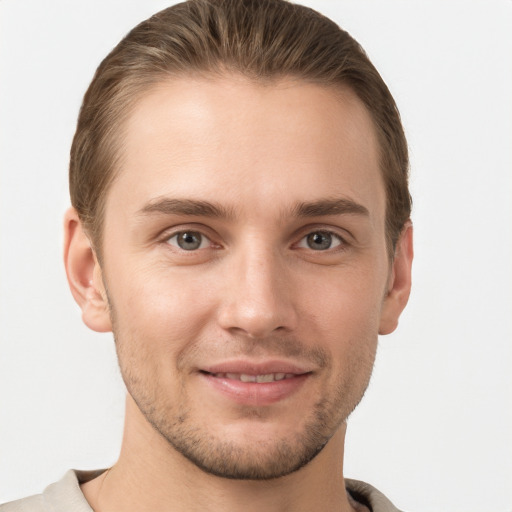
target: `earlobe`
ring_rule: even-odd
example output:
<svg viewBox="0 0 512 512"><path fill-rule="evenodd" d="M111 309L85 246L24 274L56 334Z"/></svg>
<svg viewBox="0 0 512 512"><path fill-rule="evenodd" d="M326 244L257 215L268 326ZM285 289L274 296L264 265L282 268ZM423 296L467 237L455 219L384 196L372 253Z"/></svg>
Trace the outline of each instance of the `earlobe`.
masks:
<svg viewBox="0 0 512 512"><path fill-rule="evenodd" d="M409 220L404 227L397 243L394 260L393 260L387 293L384 299L381 314L379 329L379 334L383 335L392 333L397 327L399 318L408 301L411 288L411 274L413 255L413 231L412 224Z"/></svg>
<svg viewBox="0 0 512 512"><path fill-rule="evenodd" d="M82 319L87 326L96 332L111 332L111 323L108 302L102 278L101 269L89 239L83 229L82 224L74 208L70 208L66 213L64 219L64 262L68 281L72 295L82 311Z"/></svg>

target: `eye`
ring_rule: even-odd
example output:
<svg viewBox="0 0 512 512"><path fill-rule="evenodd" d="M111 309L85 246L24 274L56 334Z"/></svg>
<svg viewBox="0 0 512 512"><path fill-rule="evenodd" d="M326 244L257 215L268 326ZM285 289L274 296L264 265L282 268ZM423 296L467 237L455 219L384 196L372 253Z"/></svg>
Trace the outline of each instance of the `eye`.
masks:
<svg viewBox="0 0 512 512"><path fill-rule="evenodd" d="M343 240L339 236L331 232L325 231L316 231L308 234L299 242L298 247L311 249L317 251L323 251L337 247L343 244Z"/></svg>
<svg viewBox="0 0 512 512"><path fill-rule="evenodd" d="M211 241L208 238L199 232L195 231L182 231L175 234L167 239L167 243L174 246L186 251L193 251L207 247Z"/></svg>

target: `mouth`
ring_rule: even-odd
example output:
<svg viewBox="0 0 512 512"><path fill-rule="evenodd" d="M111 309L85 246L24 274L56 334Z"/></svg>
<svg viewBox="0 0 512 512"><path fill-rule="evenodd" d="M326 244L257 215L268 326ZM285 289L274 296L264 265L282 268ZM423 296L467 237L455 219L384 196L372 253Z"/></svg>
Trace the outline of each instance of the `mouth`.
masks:
<svg viewBox="0 0 512 512"><path fill-rule="evenodd" d="M270 405L288 398L297 393L314 372L308 368L301 368L295 365L279 363L280 362L261 364L246 364L237 362L218 365L210 368L199 370L199 374L210 390L217 396L239 405L260 406Z"/></svg>
<svg viewBox="0 0 512 512"><path fill-rule="evenodd" d="M269 383L294 378L302 374L288 373L284 373L280 372L276 373L256 374L238 373L232 373L224 372L214 373L203 371L202 373L209 375L215 378L239 381L246 383Z"/></svg>

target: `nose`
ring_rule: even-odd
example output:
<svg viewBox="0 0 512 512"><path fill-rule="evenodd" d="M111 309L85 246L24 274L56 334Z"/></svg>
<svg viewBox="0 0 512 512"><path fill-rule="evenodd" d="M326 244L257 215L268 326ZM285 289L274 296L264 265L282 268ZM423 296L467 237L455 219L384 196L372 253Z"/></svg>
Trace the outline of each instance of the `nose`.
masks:
<svg viewBox="0 0 512 512"><path fill-rule="evenodd" d="M297 324L298 317L296 308L293 301L293 280L281 257L269 248L258 249L249 246L246 250L241 250L231 258L226 270L227 276L224 282L224 293L218 313L219 323L223 329L252 338L263 338L272 334L277 331L289 332L294 330Z"/></svg>

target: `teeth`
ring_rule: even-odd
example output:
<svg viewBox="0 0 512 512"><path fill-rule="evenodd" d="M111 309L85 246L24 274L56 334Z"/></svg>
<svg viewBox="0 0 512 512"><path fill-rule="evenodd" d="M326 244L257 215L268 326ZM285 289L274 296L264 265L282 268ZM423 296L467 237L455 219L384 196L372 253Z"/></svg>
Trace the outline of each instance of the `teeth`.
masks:
<svg viewBox="0 0 512 512"><path fill-rule="evenodd" d="M275 380L274 375L275 374L266 374L262 375L258 375L255 380L259 383L266 382L272 382Z"/></svg>
<svg viewBox="0 0 512 512"><path fill-rule="evenodd" d="M240 381L245 382L257 382L257 376L244 374L240 374L239 379Z"/></svg>
<svg viewBox="0 0 512 512"><path fill-rule="evenodd" d="M264 374L258 375L241 374L235 373L216 373L214 377L221 378L226 378L232 380L238 380L243 382L258 383L267 383L292 378L296 375L293 374L277 373Z"/></svg>

